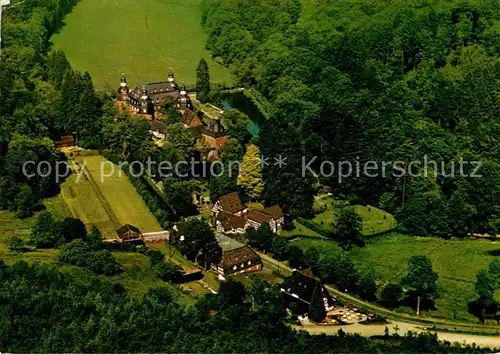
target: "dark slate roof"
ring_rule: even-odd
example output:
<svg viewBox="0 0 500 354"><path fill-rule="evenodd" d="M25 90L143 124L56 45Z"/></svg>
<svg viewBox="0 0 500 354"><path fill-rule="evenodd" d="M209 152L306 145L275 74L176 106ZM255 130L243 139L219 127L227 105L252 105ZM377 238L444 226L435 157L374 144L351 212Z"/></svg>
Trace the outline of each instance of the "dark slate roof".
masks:
<svg viewBox="0 0 500 354"><path fill-rule="evenodd" d="M155 120L151 123L150 128L150 130L164 134L167 126L167 124L161 121Z"/></svg>
<svg viewBox="0 0 500 354"><path fill-rule="evenodd" d="M169 92L173 92L178 90L178 88L175 82L169 83L171 82L165 81L163 82L146 83L144 86L147 90L149 95L150 94Z"/></svg>
<svg viewBox="0 0 500 354"><path fill-rule="evenodd" d="M259 255L248 246L244 244L244 246L229 251L223 252L222 259L219 265L224 269L231 271L235 265L240 269L242 268L238 267L243 263L247 268L248 264L248 261L251 261L251 265L261 263L261 259Z"/></svg>
<svg viewBox="0 0 500 354"><path fill-rule="evenodd" d="M327 298L330 305L333 301L331 296L320 281L299 271L294 271L292 275L284 280L280 287L284 291L289 294L293 294L297 295L299 299L305 302L310 303L312 299L313 293L316 286L320 286L322 290L323 296Z"/></svg>
<svg viewBox="0 0 500 354"><path fill-rule="evenodd" d="M134 232L135 233L141 234L141 232L138 228L128 224L126 224L116 230L117 235L120 237L130 231Z"/></svg>
<svg viewBox="0 0 500 354"><path fill-rule="evenodd" d="M310 303L313 295L314 290L316 286L319 281L296 270L291 276L285 279L281 286L287 293L291 294L295 294L302 300Z"/></svg>
<svg viewBox="0 0 500 354"><path fill-rule="evenodd" d="M219 197L219 200L222 206L223 211L229 212L230 213L235 213L242 210L246 208L246 205L242 203L240 198L237 192L233 192L226 195Z"/></svg>
<svg viewBox="0 0 500 354"><path fill-rule="evenodd" d="M284 217L284 214L280 206L279 205L275 205L264 209L263 212L270 216L274 219L276 220L281 218Z"/></svg>
<svg viewBox="0 0 500 354"><path fill-rule="evenodd" d="M228 231L233 229L237 229L239 228L244 229L246 222L245 218L223 211L218 214L217 219L221 224L224 230Z"/></svg>
<svg viewBox="0 0 500 354"><path fill-rule="evenodd" d="M260 224L268 224L271 220L271 216L267 214L262 211L253 210L249 210L246 216L247 218Z"/></svg>
<svg viewBox="0 0 500 354"><path fill-rule="evenodd" d="M175 90L168 90L167 86L168 82L164 83L149 83L142 86L137 86L132 90L130 90L129 95L137 100L141 99L143 89L146 89L148 97L152 100L153 103L162 103L169 99L173 101L176 101L180 95L179 91Z"/></svg>

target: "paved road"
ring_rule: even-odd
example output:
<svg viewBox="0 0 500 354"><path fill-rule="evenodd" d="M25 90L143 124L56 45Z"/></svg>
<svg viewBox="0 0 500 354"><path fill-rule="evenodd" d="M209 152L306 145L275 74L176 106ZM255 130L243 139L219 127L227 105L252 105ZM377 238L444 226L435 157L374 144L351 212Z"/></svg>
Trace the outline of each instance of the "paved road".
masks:
<svg viewBox="0 0 500 354"><path fill-rule="evenodd" d="M347 333L356 333L368 337L376 335L384 335L386 326L389 330L389 333L392 334L396 332L394 328L397 326L397 333L404 334L409 331L418 332L432 332L437 334L439 339L448 341L452 343L457 342L463 344L475 344L482 347L500 348L500 337L453 333L444 332L428 331L419 326L403 322L393 321L387 325L367 325L357 324L341 326L318 326L307 321L301 326L293 326L298 330L305 330L312 334L319 334L323 333L328 334L336 334L340 328Z"/></svg>
<svg viewBox="0 0 500 354"><path fill-rule="evenodd" d="M368 303L348 294L338 290L331 286L325 285L330 292L343 300L356 306L364 308L384 316L391 322L388 326L391 331L396 325L400 329L399 333L405 333L410 330L418 332L429 331L425 328L437 327L451 331L470 332L480 332L496 334L500 334L500 326L483 325L479 325L429 318L424 318L395 313L372 303ZM302 327L298 327L313 333L336 333L340 327L346 332L363 334L364 336L379 335L383 335L386 325L363 325L359 324L355 325L339 326L319 326L307 323ZM442 332L432 331L437 333L440 339L452 342L459 341L457 342L475 343L479 345L491 347L500 347L500 337L484 335ZM291 274L293 270L285 264L276 260L265 254L259 253L264 263L264 266L280 273L285 277Z"/></svg>

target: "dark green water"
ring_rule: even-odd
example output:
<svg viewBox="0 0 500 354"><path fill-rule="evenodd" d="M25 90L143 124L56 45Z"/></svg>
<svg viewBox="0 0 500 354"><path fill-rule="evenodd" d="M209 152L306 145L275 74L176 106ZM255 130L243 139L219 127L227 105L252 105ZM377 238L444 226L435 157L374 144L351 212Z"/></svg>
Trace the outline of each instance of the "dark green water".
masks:
<svg viewBox="0 0 500 354"><path fill-rule="evenodd" d="M235 92L233 93L228 93L223 95L223 99L221 105L223 110L234 108L246 114L251 120L248 129L250 133L254 136L258 135L260 128L263 124L266 119L259 110L253 102L241 92Z"/></svg>

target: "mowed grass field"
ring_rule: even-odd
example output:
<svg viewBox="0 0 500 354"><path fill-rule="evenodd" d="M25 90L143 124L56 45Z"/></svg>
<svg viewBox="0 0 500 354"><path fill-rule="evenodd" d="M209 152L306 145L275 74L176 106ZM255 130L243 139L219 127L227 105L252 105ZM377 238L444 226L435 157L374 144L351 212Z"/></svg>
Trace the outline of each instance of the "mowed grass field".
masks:
<svg viewBox="0 0 500 354"><path fill-rule="evenodd" d="M409 236L396 234L368 239L365 247L352 249L348 254L362 274L371 273L377 280L378 286L382 287L390 281L399 281L406 275L408 260L415 255L427 255L433 264L433 268L439 275L438 285L441 298L436 302L437 310L425 314L435 317L454 319L453 309L456 311L457 320L477 322L476 318L467 312L467 303L476 297L474 288L476 273L481 269L486 268L491 260L500 257L500 242L494 242L487 240L479 240L457 239L446 240L437 238ZM291 241L304 249L314 246L323 254L334 254L341 251L335 242L324 240L298 239Z"/></svg>
<svg viewBox="0 0 500 354"><path fill-rule="evenodd" d="M229 70L211 59L210 54L205 48L206 35L201 25L200 0L80 0L72 12L65 17L65 25L60 32L52 37L53 48L64 50L74 69L81 71L89 71L97 88L118 89L121 73L126 73L129 88L143 83L166 80L170 67L174 72L178 83L184 82L189 85L196 84L196 66L201 58L205 58L209 65L212 83L231 84L232 80Z"/></svg>
<svg viewBox="0 0 500 354"><path fill-rule="evenodd" d="M390 214L378 208L371 206L356 205L354 208L362 220L363 234L367 236L394 229L397 225L395 218ZM328 195L324 194L315 197L314 206L314 210L323 210L315 215L311 220L317 227L322 229L326 232L332 231L336 218L336 211L344 202L335 199ZM323 236L306 225L301 224L300 221L294 220L295 229L290 231L280 230L280 235L289 238L299 237L301 236L322 238Z"/></svg>
<svg viewBox="0 0 500 354"><path fill-rule="evenodd" d="M369 235L386 231L394 228L398 225L395 219L391 214L372 206L355 205L354 207L356 211L361 218L363 223L363 235ZM316 215L312 221L324 228L331 230L336 219L336 209L344 202L334 200L330 195L320 195L315 198L314 205L314 209L326 208L326 210Z"/></svg>
<svg viewBox="0 0 500 354"><path fill-rule="evenodd" d="M124 224L130 224L138 227L144 232L162 231L162 229L155 217L151 214L148 208L127 177L117 166L112 164L101 156L75 157L81 169L85 169L85 173L74 172L61 186L63 197L75 217L83 221L87 226L94 225L99 228L105 238L114 238L116 229Z"/></svg>

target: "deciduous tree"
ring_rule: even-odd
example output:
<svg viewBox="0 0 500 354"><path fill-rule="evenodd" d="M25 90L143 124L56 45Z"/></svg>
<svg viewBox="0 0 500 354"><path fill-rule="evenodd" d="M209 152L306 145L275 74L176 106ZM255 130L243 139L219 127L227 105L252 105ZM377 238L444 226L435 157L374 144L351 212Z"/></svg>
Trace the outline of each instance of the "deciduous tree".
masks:
<svg viewBox="0 0 500 354"><path fill-rule="evenodd" d="M399 283L389 283L382 289L380 301L383 305L390 308L396 308L398 307L403 296L403 289Z"/></svg>
<svg viewBox="0 0 500 354"><path fill-rule="evenodd" d="M247 150L243 158L241 168L241 172L237 180L238 186L240 186L248 197L252 200L259 200L263 191L264 185L262 181L261 160L260 152L257 146L252 144L247 146Z"/></svg>
<svg viewBox="0 0 500 354"><path fill-rule="evenodd" d="M422 300L432 303L439 297L437 285L438 274L433 271L431 262L427 256L413 256L408 263L408 272L402 283L410 288L408 294L412 300L414 300L416 306L417 314L419 314Z"/></svg>
<svg viewBox="0 0 500 354"><path fill-rule="evenodd" d="M342 248L347 249L351 249L353 245L362 246L364 245L363 235L362 234L362 222L361 218L352 207L345 207L341 209L335 224L333 232L333 236L338 240Z"/></svg>

